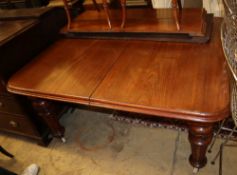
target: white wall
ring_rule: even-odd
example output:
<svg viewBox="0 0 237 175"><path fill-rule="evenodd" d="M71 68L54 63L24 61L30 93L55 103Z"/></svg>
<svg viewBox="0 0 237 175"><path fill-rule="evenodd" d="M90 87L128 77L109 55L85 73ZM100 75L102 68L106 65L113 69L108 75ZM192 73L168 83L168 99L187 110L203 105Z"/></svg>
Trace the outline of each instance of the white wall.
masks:
<svg viewBox="0 0 237 175"><path fill-rule="evenodd" d="M222 0L203 0L203 6L208 12L213 13L214 13L215 16L222 16L224 15L224 11L223 7Z"/></svg>
<svg viewBox="0 0 237 175"><path fill-rule="evenodd" d="M223 16L223 9L222 0L182 0L182 4L185 6L192 7L190 6L196 7L200 6L199 7L203 5L204 8L210 13L214 13L215 16ZM166 8L171 7L171 0L152 0L153 6L155 8Z"/></svg>

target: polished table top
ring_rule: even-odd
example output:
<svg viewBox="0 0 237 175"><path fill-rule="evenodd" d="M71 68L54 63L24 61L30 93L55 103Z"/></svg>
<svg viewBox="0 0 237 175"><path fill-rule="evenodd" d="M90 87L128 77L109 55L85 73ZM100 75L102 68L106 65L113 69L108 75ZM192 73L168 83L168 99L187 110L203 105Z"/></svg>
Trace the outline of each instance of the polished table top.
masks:
<svg viewBox="0 0 237 175"><path fill-rule="evenodd" d="M205 44L176 43L166 42L142 41L120 40L101 40L63 39L59 40L49 47L34 60L11 78L8 84L8 90L14 93L30 96L96 106L167 117L192 121L209 122L213 122L221 120L229 115L229 83L224 56L222 50L219 31L221 21L215 18L214 23L213 35L210 42Z"/></svg>

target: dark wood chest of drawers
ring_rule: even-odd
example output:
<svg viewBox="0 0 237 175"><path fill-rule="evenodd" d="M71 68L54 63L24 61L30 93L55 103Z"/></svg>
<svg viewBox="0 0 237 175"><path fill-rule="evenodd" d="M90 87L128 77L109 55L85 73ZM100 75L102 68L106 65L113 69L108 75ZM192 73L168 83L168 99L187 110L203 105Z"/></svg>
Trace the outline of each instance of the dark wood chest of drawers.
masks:
<svg viewBox="0 0 237 175"><path fill-rule="evenodd" d="M32 115L31 118L29 112L25 111L24 112L24 107L27 107L27 104L25 104L23 99L17 99L20 97L11 95L9 96L0 96L0 128L1 130L10 132L31 137L40 141L43 139L42 136L37 127L37 125L32 119ZM45 128L46 133L47 132L47 128Z"/></svg>
<svg viewBox="0 0 237 175"><path fill-rule="evenodd" d="M63 9L60 11L52 9L44 9L40 10L30 11L19 10L20 14L14 11L8 11L8 16L4 11L0 11L0 130L10 133L26 136L36 140L43 145L47 144L51 137L48 127L36 115L28 100L24 97L15 95L7 92L6 87L7 82L10 76L31 60L34 56L38 54L53 41L57 37L57 33L60 28L65 22ZM57 25L52 25L54 21Z"/></svg>

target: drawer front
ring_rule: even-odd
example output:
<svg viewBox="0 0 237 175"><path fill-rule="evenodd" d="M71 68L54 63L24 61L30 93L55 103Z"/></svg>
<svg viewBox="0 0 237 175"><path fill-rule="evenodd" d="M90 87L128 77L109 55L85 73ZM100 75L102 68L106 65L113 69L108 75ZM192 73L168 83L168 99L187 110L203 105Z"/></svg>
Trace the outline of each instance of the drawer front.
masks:
<svg viewBox="0 0 237 175"><path fill-rule="evenodd" d="M35 136L39 136L39 134L34 125L27 117L23 116L16 116L3 113L0 113L0 130L9 131L7 132L17 133L23 135Z"/></svg>
<svg viewBox="0 0 237 175"><path fill-rule="evenodd" d="M12 97L0 96L0 112L12 114L21 115L25 115L25 113L22 107L23 106L19 104L21 103L13 96Z"/></svg>

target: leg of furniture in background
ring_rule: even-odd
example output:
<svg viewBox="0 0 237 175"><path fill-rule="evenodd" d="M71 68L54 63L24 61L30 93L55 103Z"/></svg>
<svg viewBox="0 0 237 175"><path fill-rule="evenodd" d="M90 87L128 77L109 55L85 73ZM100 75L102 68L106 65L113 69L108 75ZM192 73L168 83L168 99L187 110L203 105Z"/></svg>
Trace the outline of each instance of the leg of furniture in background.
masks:
<svg viewBox="0 0 237 175"><path fill-rule="evenodd" d="M64 7L66 14L68 22L67 25L67 29L69 30L71 29L72 19L71 8L69 4L68 5L68 0L63 0ZM103 0L103 6L106 16L106 18L108 25L110 29L112 28L110 20L109 10L108 7L107 0ZM98 3L97 4L96 0L92 0L93 4L98 12L100 12L100 9Z"/></svg>
<svg viewBox="0 0 237 175"><path fill-rule="evenodd" d="M219 135L222 129L221 128L223 127L226 120L223 120L223 122L222 120L219 128L217 132L216 133L215 137L213 138L209 148L208 151L210 154L212 151L212 149L214 145L218 135Z"/></svg>
<svg viewBox="0 0 237 175"><path fill-rule="evenodd" d="M72 4L70 5L69 6L68 0L63 0L64 7L66 14L68 23L67 21L67 29L69 30L71 28L72 20L72 13L71 15L72 6L71 8ZM97 3L96 0L93 0L93 3L95 7L97 10L97 11L101 11L99 9L99 7Z"/></svg>
<svg viewBox="0 0 237 175"><path fill-rule="evenodd" d="M172 4L173 14L175 21L177 29L178 30L180 30L180 19L182 11L182 7L181 0L172 0Z"/></svg>
<svg viewBox="0 0 237 175"><path fill-rule="evenodd" d="M122 11L122 19L121 28L124 28L126 21L126 0L120 0Z"/></svg>
<svg viewBox="0 0 237 175"><path fill-rule="evenodd" d="M15 157L7 151L1 146L0 147L0 152L8 157L13 158Z"/></svg>
<svg viewBox="0 0 237 175"><path fill-rule="evenodd" d="M189 122L191 123L188 123L189 129L189 141L191 145L191 148L192 152L189 158L189 160L192 166L197 169L204 167L207 162L206 153L207 148L210 143L212 139L213 133L213 124L211 123Z"/></svg>
<svg viewBox="0 0 237 175"><path fill-rule="evenodd" d="M221 147L219 148L221 148L226 145L233 135L233 133L236 133L236 127L237 129L236 125L230 132L228 136L226 137L221 145ZM217 159L220 154L222 150L220 149L219 150L211 162L213 164L215 164L216 159ZM211 148L207 151L211 152L211 149L214 144L214 141L212 146L211 144ZM218 136L217 134L215 138ZM221 129L222 131L222 128Z"/></svg>
<svg viewBox="0 0 237 175"><path fill-rule="evenodd" d="M110 30L112 27L110 19L109 11L108 7L107 0L102 0L103 4L103 7L106 15L106 19Z"/></svg>
<svg viewBox="0 0 237 175"><path fill-rule="evenodd" d="M51 101L46 100L37 98L31 98L33 97L29 98L31 101L32 105L38 116L39 117L45 122L50 129L54 137L58 137L59 138L64 142L66 141L64 137L65 129L59 122L58 118L57 116L62 112L60 111L64 109L61 109Z"/></svg>
<svg viewBox="0 0 237 175"><path fill-rule="evenodd" d="M67 29L69 30L71 27L72 17L70 11L69 6L67 2L67 0L63 0L65 12L66 12L67 20L68 21L67 24Z"/></svg>
<svg viewBox="0 0 237 175"><path fill-rule="evenodd" d="M181 10L182 9L182 5L181 0L177 0L177 4L179 9Z"/></svg>
<svg viewBox="0 0 237 175"><path fill-rule="evenodd" d="M209 148L208 151L210 154L212 151L212 149L215 143L218 136L221 135L222 132L227 132L224 137L225 137L223 143L225 143L225 144L230 140L232 139L234 133L237 133L237 127L236 127L232 118L228 118L222 121L221 122L219 126L219 128L215 135L215 137L213 138ZM220 153L220 151L219 151L213 160L212 163L213 165L215 162L215 161L219 155ZM227 134L228 132L228 136ZM235 126L232 126L233 125Z"/></svg>

